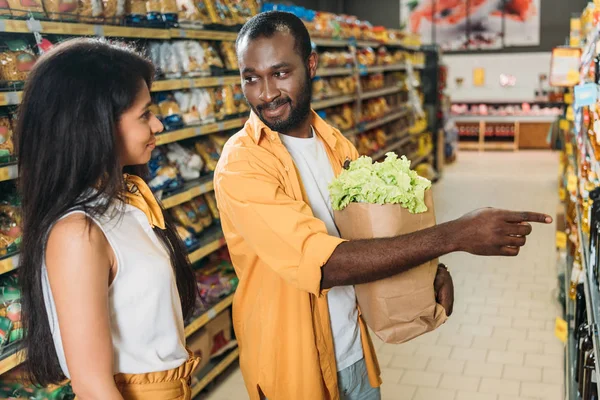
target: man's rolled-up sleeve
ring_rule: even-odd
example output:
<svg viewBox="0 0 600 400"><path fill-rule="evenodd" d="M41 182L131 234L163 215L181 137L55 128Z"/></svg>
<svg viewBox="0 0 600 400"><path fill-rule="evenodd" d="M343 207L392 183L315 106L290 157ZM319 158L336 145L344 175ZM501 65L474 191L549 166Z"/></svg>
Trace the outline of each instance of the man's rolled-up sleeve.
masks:
<svg viewBox="0 0 600 400"><path fill-rule="evenodd" d="M215 192L220 211L230 222L235 234L240 235L249 247L256 253L257 257L293 286L316 295L321 295L321 268L328 260L335 249L344 240L328 234L325 224L314 216L309 206L303 201L297 200L285 193L277 176L252 162L244 160L231 162L218 169L215 175Z"/></svg>

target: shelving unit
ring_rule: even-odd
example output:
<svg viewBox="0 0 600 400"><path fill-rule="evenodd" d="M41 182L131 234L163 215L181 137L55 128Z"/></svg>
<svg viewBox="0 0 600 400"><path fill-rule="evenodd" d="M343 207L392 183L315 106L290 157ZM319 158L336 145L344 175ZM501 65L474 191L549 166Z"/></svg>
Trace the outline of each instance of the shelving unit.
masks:
<svg viewBox="0 0 600 400"><path fill-rule="evenodd" d="M188 337L192 335L209 322L213 319L224 310L228 307L232 305L234 294L231 294L222 300L213 307L185 327L185 336Z"/></svg>
<svg viewBox="0 0 600 400"><path fill-rule="evenodd" d="M168 91L184 89L214 87L218 86L239 84L241 79L238 74L234 76L205 77L181 79L161 80L154 81L152 85L151 91L154 92Z"/></svg>
<svg viewBox="0 0 600 400"><path fill-rule="evenodd" d="M192 398L196 397L201 391L217 377L229 367L234 361L238 359L239 355L239 349L235 348L228 353L221 361L216 363L214 362L209 363L200 374L204 377L196 384L192 388Z"/></svg>
<svg viewBox="0 0 600 400"><path fill-rule="evenodd" d="M165 209L171 208L189 201L203 194L210 192L215 188L212 180L212 176L202 178L198 181L188 182L182 191L171 195L161 200L162 204Z"/></svg>
<svg viewBox="0 0 600 400"><path fill-rule="evenodd" d="M18 177L18 168L16 164L11 164L13 165L7 165L0 167L0 181L5 181L15 179Z"/></svg>
<svg viewBox="0 0 600 400"><path fill-rule="evenodd" d="M156 136L156 145L162 145L191 138L225 131L242 127L247 119L248 118L236 118L232 119L208 124L187 127L177 130L163 133Z"/></svg>

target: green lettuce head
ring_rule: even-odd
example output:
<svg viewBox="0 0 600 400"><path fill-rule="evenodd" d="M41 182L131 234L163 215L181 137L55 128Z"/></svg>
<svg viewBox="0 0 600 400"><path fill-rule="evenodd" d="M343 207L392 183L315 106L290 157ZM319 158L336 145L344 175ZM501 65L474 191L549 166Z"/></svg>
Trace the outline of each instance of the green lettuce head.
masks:
<svg viewBox="0 0 600 400"><path fill-rule="evenodd" d="M379 204L400 204L411 213L421 213L427 211L424 199L425 191L431 187L431 182L410 169L411 162L405 156L399 157L391 152L386 154L385 160L380 163L374 163L370 157L363 156L350 163L349 168L341 173L329 186L333 209L342 210L351 202Z"/></svg>

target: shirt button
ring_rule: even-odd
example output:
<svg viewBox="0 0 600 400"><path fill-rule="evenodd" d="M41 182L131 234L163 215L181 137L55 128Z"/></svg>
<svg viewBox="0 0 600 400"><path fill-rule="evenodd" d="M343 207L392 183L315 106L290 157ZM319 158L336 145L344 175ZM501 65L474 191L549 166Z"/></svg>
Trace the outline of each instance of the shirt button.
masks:
<svg viewBox="0 0 600 400"><path fill-rule="evenodd" d="M285 169L286 172L290 170L290 169L286 164Z"/></svg>
<svg viewBox="0 0 600 400"><path fill-rule="evenodd" d="M275 140L275 136L273 135L272 134L270 138L273 142Z"/></svg>

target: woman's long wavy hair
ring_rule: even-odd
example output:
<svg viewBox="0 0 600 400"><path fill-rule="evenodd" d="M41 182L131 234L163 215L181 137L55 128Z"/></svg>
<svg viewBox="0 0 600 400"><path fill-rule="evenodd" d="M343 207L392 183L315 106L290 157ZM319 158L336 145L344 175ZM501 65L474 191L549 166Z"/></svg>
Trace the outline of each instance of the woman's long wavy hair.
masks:
<svg viewBox="0 0 600 400"><path fill-rule="evenodd" d="M31 380L43 386L63 380L64 376L57 358L44 301L42 286L42 270L47 236L54 223L70 209L83 208L90 216L97 217L108 212L110 203L99 199L123 199L124 187L123 171L146 177L148 168L144 165L127 167L124 171L119 163L116 136L121 115L132 106L145 81L150 88L154 73L153 65L131 48L121 43L111 43L95 39L76 39L65 42L40 58L31 72L26 84L15 130L19 171L18 186L23 208L23 234L19 272L22 294L23 327L25 331L24 344L27 356L27 366ZM155 228L155 232L168 250L174 270L184 315L188 315L194 305L196 292L195 281L185 249L165 212L166 230ZM92 188L96 189L92 197L81 196Z"/></svg>

